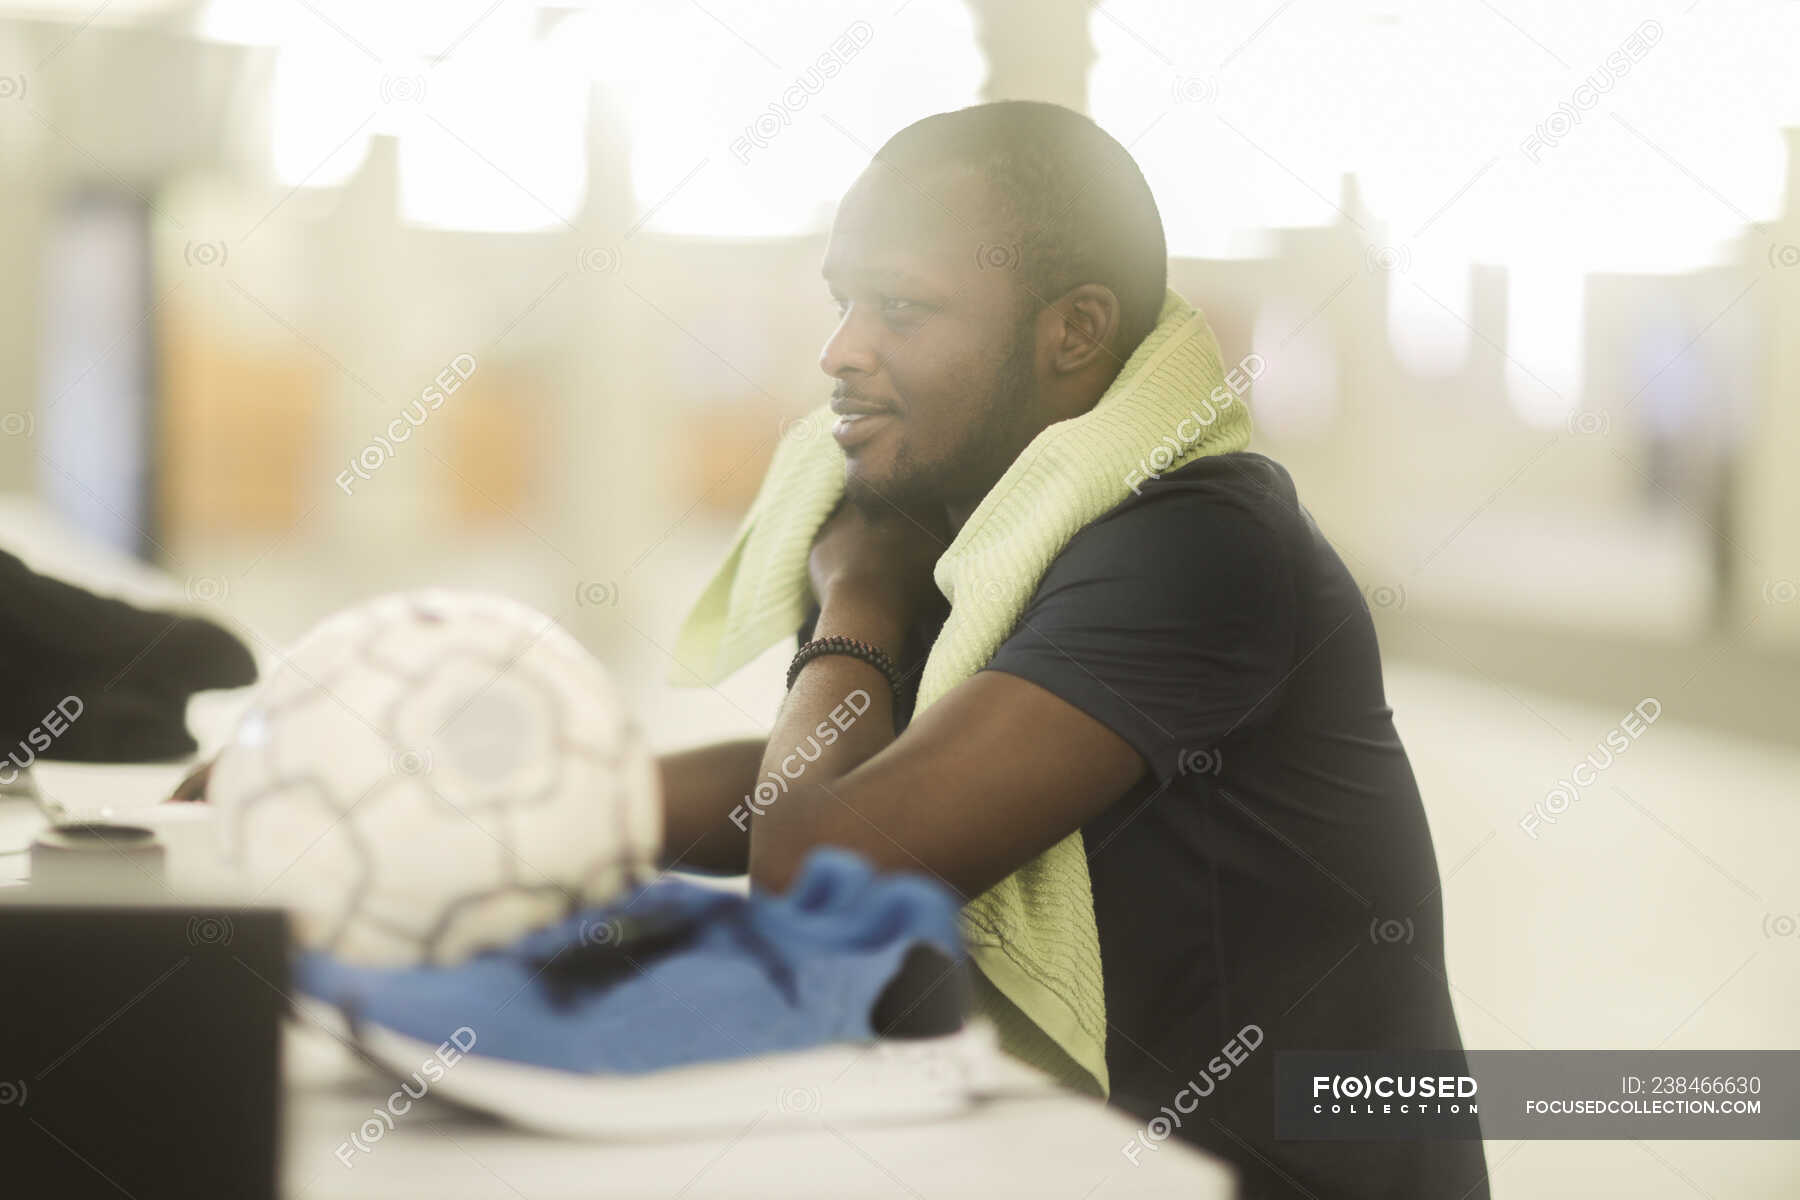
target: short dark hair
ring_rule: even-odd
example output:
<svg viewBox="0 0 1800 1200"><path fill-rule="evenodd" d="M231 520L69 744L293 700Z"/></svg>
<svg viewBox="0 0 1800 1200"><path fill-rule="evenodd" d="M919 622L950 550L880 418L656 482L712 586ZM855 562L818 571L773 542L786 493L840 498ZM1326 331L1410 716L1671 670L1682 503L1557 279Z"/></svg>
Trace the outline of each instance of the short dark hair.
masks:
<svg viewBox="0 0 1800 1200"><path fill-rule="evenodd" d="M1122 145L1087 116L1059 105L1036 101L1000 101L929 116L895 133L874 158L899 169L962 166L988 179L1008 210L999 216L1016 241L1024 285L1046 304L1083 282L1111 288L1121 305L1118 353L1125 358L1155 325L1166 293L1168 250L1158 207L1137 163ZM1006 249L988 251L1004 257Z"/></svg>

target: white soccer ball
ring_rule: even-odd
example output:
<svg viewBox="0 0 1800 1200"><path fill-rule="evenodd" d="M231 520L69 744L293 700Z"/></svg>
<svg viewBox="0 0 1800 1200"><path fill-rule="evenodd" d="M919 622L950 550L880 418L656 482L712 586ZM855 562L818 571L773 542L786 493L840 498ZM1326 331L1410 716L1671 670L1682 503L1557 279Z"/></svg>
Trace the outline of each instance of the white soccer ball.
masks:
<svg viewBox="0 0 1800 1200"><path fill-rule="evenodd" d="M289 652L217 758L206 792L217 809L225 859L254 895L291 908L298 941L360 964L453 963L591 904L604 902L653 873L661 838L659 779L653 757L604 667L551 619L504 597L436 590L385 596L327 618Z"/></svg>

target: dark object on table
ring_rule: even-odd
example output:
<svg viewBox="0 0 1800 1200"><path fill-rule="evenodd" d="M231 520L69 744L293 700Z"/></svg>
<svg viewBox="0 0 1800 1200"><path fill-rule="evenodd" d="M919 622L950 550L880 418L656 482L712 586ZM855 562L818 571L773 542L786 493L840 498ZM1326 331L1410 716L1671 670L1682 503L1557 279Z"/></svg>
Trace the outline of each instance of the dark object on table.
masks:
<svg viewBox="0 0 1800 1200"><path fill-rule="evenodd" d="M278 1194L280 1020L288 1006L288 930L284 913L271 909L45 903L26 900L0 905L0 1064L0 1173L8 1196L165 1198L220 1197L261 1200Z"/></svg>
<svg viewBox="0 0 1800 1200"><path fill-rule="evenodd" d="M80 821L53 825L38 834L30 848L30 885L39 896L54 893L70 899L120 898L133 894L149 897L166 890L166 849L154 830L142 826L99 821Z"/></svg>
<svg viewBox="0 0 1800 1200"><path fill-rule="evenodd" d="M0 768L21 770L37 758L87 762L138 762L176 759L195 752L196 744L186 729L186 702L197 691L245 686L257 680L257 667L248 649L228 631L205 618L141 609L37 573L15 557L0 551L0 664L4 664L9 686L0 691Z"/></svg>
<svg viewBox="0 0 1800 1200"><path fill-rule="evenodd" d="M180 803L207 802L207 788L210 782L210 777L216 758L209 758L190 769L177 784L165 802Z"/></svg>

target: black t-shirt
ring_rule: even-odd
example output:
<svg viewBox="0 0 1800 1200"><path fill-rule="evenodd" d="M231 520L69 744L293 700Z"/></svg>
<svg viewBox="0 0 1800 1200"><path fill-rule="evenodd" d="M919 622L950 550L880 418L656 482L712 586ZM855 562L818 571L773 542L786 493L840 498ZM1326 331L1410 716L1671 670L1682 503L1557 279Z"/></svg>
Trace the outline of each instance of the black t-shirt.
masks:
<svg viewBox="0 0 1800 1200"><path fill-rule="evenodd" d="M1138 750L1149 767L1141 781L1083 829L1103 962L1112 1102L1147 1121L1170 1107L1248 1025L1259 1027L1262 1042L1173 1131L1235 1164L1243 1197L1487 1198L1480 1142L1287 1142L1273 1139L1273 1067L1279 1050L1462 1049L1445 977L1439 876L1419 792L1385 698L1375 631L1358 585L1304 508L1285 469L1259 453L1209 456L1154 480L1076 534L1049 567L1019 621L987 666L1040 685L1109 727Z"/></svg>

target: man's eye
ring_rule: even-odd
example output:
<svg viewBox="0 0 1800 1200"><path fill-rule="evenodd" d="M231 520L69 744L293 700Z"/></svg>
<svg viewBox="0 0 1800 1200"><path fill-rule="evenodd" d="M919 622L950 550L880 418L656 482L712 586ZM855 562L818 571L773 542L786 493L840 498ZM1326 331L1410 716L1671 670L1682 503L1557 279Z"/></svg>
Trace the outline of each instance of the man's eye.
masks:
<svg viewBox="0 0 1800 1200"><path fill-rule="evenodd" d="M916 318L929 311L930 306L922 302L896 297L881 297L881 309L886 316ZM847 298L832 296L829 302L841 320L846 314L852 302Z"/></svg>

